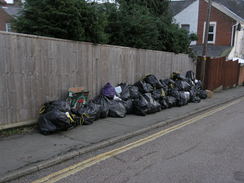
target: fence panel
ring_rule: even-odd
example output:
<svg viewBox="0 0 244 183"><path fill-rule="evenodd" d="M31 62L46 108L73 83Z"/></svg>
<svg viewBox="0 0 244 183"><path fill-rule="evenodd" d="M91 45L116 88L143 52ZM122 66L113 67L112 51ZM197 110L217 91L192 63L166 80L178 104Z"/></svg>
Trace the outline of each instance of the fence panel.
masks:
<svg viewBox="0 0 244 183"><path fill-rule="evenodd" d="M238 82L240 70L240 63L239 65L238 61L233 61L229 60L231 61L225 61L223 65L223 77L224 79L223 88L227 88L232 87L238 85Z"/></svg>
<svg viewBox="0 0 244 183"><path fill-rule="evenodd" d="M244 81L244 66L242 66L244 65L240 66L239 75L238 83L239 85L243 85Z"/></svg>
<svg viewBox="0 0 244 183"><path fill-rule="evenodd" d="M225 61L225 57L215 58L207 58L204 62L203 57L199 57L198 59L197 66L197 78L200 79L204 79L204 86L205 88L210 90L214 90L222 86L224 87L222 88L227 88L232 87L237 85L238 83L240 68L240 64L236 61ZM205 70L203 74L203 68L204 68L205 66ZM205 61L205 65L204 67L204 63Z"/></svg>
<svg viewBox="0 0 244 183"><path fill-rule="evenodd" d="M221 86L222 84L222 77L221 73L222 63L222 58L217 58L213 59L207 58L206 63L205 70L205 74L204 83L206 88L210 90L213 90Z"/></svg>

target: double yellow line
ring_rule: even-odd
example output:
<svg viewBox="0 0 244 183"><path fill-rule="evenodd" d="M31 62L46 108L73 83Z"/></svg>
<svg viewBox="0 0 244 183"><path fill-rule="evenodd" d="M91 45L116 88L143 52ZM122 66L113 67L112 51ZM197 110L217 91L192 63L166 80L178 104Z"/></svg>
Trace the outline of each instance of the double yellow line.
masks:
<svg viewBox="0 0 244 183"><path fill-rule="evenodd" d="M179 129L196 122L202 119L214 114L227 108L233 105L238 103L244 99L242 98L239 99L224 105L221 107L212 110L195 117L191 119L171 127L158 132L145 138L136 141L108 152L103 153L96 156L63 169L59 171L53 173L47 176L37 180L31 183L54 183L67 177L81 171L86 168L90 167L100 162L117 155L129 150L137 147L154 140L169 133Z"/></svg>

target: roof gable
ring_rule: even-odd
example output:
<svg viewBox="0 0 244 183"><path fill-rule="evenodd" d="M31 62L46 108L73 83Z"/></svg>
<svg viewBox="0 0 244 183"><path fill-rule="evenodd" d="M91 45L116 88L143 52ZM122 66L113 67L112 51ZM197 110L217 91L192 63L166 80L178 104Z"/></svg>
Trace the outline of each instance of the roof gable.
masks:
<svg viewBox="0 0 244 183"><path fill-rule="evenodd" d="M173 16L174 16L181 12L182 11L194 2L198 0L189 0L173 1L171 0L169 4L169 9L172 15Z"/></svg>
<svg viewBox="0 0 244 183"><path fill-rule="evenodd" d="M11 7L3 7L2 9L9 15L13 17L18 16L21 10L21 8L19 7L15 7L9 6Z"/></svg>
<svg viewBox="0 0 244 183"><path fill-rule="evenodd" d="M214 7L228 16L235 20L239 22L244 22L244 21L243 17L241 17L234 12L235 11L239 11L239 7L237 8L233 9L234 7L233 5L235 4L237 6L236 2L238 1L240 2L239 5L243 5L243 7L240 7L242 9L244 8L244 0L242 3L242 0L233 0L229 0L230 3L232 1L232 8L234 11L232 11L229 7L228 5L228 7L223 4L224 1L222 0L220 1L221 0L216 0L212 2L212 6ZM204 0L207 2L208 2L208 0ZM221 3L216 2L218 1Z"/></svg>
<svg viewBox="0 0 244 183"><path fill-rule="evenodd" d="M242 18L243 20L244 18L244 0L215 0L213 1L224 6L234 13L238 16Z"/></svg>
<svg viewBox="0 0 244 183"><path fill-rule="evenodd" d="M233 19L238 21L240 22L244 22L244 0L213 0L213 6ZM189 0L173 1L171 0L169 7L171 13L173 17L182 11L194 2L198 0ZM204 0L207 2L208 2L208 0Z"/></svg>

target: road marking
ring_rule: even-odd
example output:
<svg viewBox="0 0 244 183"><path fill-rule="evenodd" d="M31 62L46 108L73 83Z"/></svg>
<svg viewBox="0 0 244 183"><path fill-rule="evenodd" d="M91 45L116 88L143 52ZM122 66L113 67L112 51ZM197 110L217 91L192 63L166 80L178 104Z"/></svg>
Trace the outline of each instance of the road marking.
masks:
<svg viewBox="0 0 244 183"><path fill-rule="evenodd" d="M83 170L86 168L90 167L100 162L127 151L152 141L169 133L182 128L186 126L194 123L202 119L212 115L229 107L242 101L243 97L234 101L217 108L204 113L200 115L188 120L176 125L158 132L149 136L131 143L113 150L108 152L103 153L96 156L63 169L59 171L53 173L47 176L32 182L33 183L54 183L67 177Z"/></svg>

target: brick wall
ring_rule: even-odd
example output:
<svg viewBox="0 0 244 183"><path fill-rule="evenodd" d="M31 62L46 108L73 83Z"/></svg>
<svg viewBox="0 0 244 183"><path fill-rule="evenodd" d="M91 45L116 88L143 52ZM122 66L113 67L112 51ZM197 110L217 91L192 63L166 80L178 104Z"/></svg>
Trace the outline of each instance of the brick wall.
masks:
<svg viewBox="0 0 244 183"><path fill-rule="evenodd" d="M6 29L6 23L10 23L12 18L12 17L7 14L1 7L0 9L0 31L5 31Z"/></svg>
<svg viewBox="0 0 244 183"><path fill-rule="evenodd" d="M11 23L11 21L13 17L8 14L4 11L2 7L0 7L0 31L5 31L6 29L6 23ZM13 4L9 4L5 2L4 5L2 2L2 6L7 7L21 7L22 5L21 0L14 0L14 3ZM1 6L1 3L0 4ZM1 0L0 1L1 2Z"/></svg>
<svg viewBox="0 0 244 183"><path fill-rule="evenodd" d="M232 31L232 27L235 23L235 20L234 20L217 9L213 7L212 6L210 22L211 21L217 22L216 23L216 39L214 44L217 45L230 46L231 44ZM207 13L207 9L208 3L204 0L200 0L199 6L198 29L198 39L199 37L197 44L203 44L203 37L204 23L206 20Z"/></svg>

